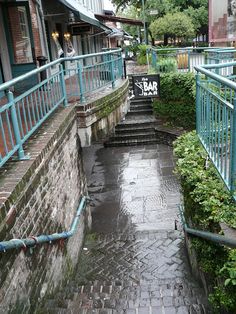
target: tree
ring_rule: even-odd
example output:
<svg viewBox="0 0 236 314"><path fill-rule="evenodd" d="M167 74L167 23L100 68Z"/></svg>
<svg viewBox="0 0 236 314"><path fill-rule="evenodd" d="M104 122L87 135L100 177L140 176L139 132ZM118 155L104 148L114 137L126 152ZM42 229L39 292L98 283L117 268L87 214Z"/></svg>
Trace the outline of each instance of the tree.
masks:
<svg viewBox="0 0 236 314"><path fill-rule="evenodd" d="M195 32L194 26L190 17L185 14L186 13L181 12L178 12L174 13L169 13L151 23L150 28L151 31L154 37L160 37L158 38L165 36L168 38L176 39L176 37L187 39L194 36Z"/></svg>
<svg viewBox="0 0 236 314"><path fill-rule="evenodd" d="M169 2L170 5L175 8L178 8L179 11L182 11L188 9L188 7L192 7L195 9L196 9L202 6L206 8L207 10L208 6L208 0L159 0L155 1L151 0L144 0L145 5L149 5L151 3L155 3L156 1L156 8L157 8L163 5L164 3L164 5ZM133 5L137 7L142 1L143 0L112 0L112 2L116 5L119 10L120 7L124 7L128 6Z"/></svg>
<svg viewBox="0 0 236 314"><path fill-rule="evenodd" d="M195 9L192 7L187 8L189 9L184 10L184 13L190 17L191 17L196 33L197 34L207 34L208 32L208 10L203 6L200 7Z"/></svg>
<svg viewBox="0 0 236 314"><path fill-rule="evenodd" d="M167 14L173 14L178 12L182 12L186 15L191 18L195 31L195 35L208 33L208 0L145 0L142 3L142 0L112 0L118 7L122 6L122 8L129 6L129 8L133 7L137 13L137 8L141 8L141 14L139 18L146 21L149 25L159 18L163 17ZM149 28L149 33L153 42L155 36L153 32L153 28ZM170 35L166 33L164 36L164 41L167 45L167 36L174 38L172 34ZM154 9L157 13L154 15L150 14ZM144 2L144 12L142 6ZM124 10L122 9L122 14L124 14Z"/></svg>

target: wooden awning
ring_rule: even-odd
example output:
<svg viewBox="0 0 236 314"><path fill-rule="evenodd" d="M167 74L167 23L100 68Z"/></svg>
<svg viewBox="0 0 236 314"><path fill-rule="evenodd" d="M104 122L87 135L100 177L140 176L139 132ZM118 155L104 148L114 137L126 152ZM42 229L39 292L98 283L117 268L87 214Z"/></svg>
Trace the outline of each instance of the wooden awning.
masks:
<svg viewBox="0 0 236 314"><path fill-rule="evenodd" d="M96 14L95 15L96 19L100 20L101 21L106 21L119 22L125 24L136 25L143 26L143 21L134 19L127 18L110 15Z"/></svg>

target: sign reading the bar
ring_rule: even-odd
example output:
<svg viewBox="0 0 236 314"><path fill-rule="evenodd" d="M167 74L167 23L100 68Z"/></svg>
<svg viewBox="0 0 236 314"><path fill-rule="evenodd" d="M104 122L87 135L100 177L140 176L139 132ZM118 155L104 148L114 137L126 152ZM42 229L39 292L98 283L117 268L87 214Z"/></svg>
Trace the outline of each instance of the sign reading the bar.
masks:
<svg viewBox="0 0 236 314"><path fill-rule="evenodd" d="M154 74L156 75L137 75L133 76L133 86L134 96L137 97L159 97L160 95L160 75L158 74Z"/></svg>

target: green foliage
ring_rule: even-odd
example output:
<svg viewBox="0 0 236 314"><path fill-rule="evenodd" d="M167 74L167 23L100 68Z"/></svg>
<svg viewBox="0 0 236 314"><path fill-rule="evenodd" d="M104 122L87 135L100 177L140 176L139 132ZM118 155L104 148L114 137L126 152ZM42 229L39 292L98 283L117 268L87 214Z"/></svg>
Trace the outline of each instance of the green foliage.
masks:
<svg viewBox="0 0 236 314"><path fill-rule="evenodd" d="M194 108L193 106L187 105L185 103L181 102L178 103L170 102L167 103L160 100L159 101L155 101L153 105L154 111L156 114L166 120L166 125L181 127L185 129L193 129L195 125L194 118L195 113Z"/></svg>
<svg viewBox="0 0 236 314"><path fill-rule="evenodd" d="M176 170L180 177L184 199L185 211L185 215L189 223L198 229L210 231L216 233L220 232L219 222L223 222L232 227L236 227L236 223L235 202L229 192L225 187L216 170L210 161L207 160L207 155L198 138L195 131L185 134L177 139L174 144L174 150L175 154L178 158ZM208 297L214 306L215 312L228 313L236 310L236 250L231 250L227 248L213 244L207 241L200 239L192 239L192 244L196 252L200 268L210 276L208 284L213 286L213 293Z"/></svg>
<svg viewBox="0 0 236 314"><path fill-rule="evenodd" d="M157 72L164 73L177 72L177 63L175 59L176 58L163 58L157 63L156 68L157 66Z"/></svg>
<svg viewBox="0 0 236 314"><path fill-rule="evenodd" d="M225 263L221 270L220 269L220 273L224 273L226 277L225 284L225 286L231 285L236 286L236 250L232 250L229 255L229 261Z"/></svg>
<svg viewBox="0 0 236 314"><path fill-rule="evenodd" d="M175 101L179 102L182 101L190 103L195 102L196 87L195 86L195 78L193 73L182 73L176 72L178 73L162 74L161 77L161 99L165 100L166 101Z"/></svg>
<svg viewBox="0 0 236 314"><path fill-rule="evenodd" d="M190 132L178 139L175 143L175 153L179 159L177 163L177 171L180 175L183 188L183 191L187 190L191 191L187 197L189 202L191 203L191 212L190 212L192 220L196 226L213 231L215 231L216 224L220 222L224 222L228 225L234 228L236 227L236 220L235 203L229 191L225 187L223 182L219 177L215 168L211 162L207 160L207 155L198 138L195 132Z"/></svg>
<svg viewBox="0 0 236 314"><path fill-rule="evenodd" d="M215 286L214 289L213 294L212 292L209 296L209 300L211 304L212 304L214 309L214 313L224 313L226 314L235 313L236 307L236 299L235 297L236 293L235 289L231 289L225 288L221 286Z"/></svg>
<svg viewBox="0 0 236 314"><path fill-rule="evenodd" d="M186 13L181 12L178 12L174 13L169 13L167 14L163 17L157 19L153 22L151 23L150 28L151 31L153 36L159 38L167 34L168 34L168 37L175 38L175 37L186 38L193 37L195 33L194 26L190 17L185 14Z"/></svg>
<svg viewBox="0 0 236 314"><path fill-rule="evenodd" d="M143 45L138 45L137 48L137 61L138 65L143 65L147 64L147 50L149 47L150 46L146 45L141 44ZM151 61L151 55L148 56L149 60L149 64Z"/></svg>
<svg viewBox="0 0 236 314"><path fill-rule="evenodd" d="M209 27L208 26L208 8L203 6L201 6L197 8L189 7L185 10L184 9L184 13L190 17L194 26L195 31L197 32L201 32L201 29Z"/></svg>
<svg viewBox="0 0 236 314"><path fill-rule="evenodd" d="M224 264L225 260L228 255L228 250L223 247L205 240L197 238L193 238L191 241L191 244L197 254L199 261L199 265L202 270L213 278L218 275L222 268Z"/></svg>
<svg viewBox="0 0 236 314"><path fill-rule="evenodd" d="M175 73L171 73L161 74L160 85L161 85L160 92L160 100L156 100L153 104L154 112L159 116L167 120L169 124L182 127L186 129L191 129L195 127L195 81L193 73Z"/></svg>

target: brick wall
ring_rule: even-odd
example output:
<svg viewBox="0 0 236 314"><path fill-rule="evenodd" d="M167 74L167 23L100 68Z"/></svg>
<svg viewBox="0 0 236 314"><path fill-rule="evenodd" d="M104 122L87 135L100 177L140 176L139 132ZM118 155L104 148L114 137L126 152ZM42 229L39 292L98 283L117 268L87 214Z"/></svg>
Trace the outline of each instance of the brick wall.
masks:
<svg viewBox="0 0 236 314"><path fill-rule="evenodd" d="M37 57L42 55L42 51L40 39L40 29L39 29L37 13L36 8L36 3L35 3L31 0L30 2L29 0L30 11L32 27L33 36L34 40L35 52L35 56Z"/></svg>
<svg viewBox="0 0 236 314"><path fill-rule="evenodd" d="M29 1L30 16L31 20L31 24L27 22L27 15L26 11L25 6L21 5L17 6L10 6L8 9L9 25L11 33L14 57L14 61L16 64L29 63L33 62L34 53L36 57L42 55L42 52L40 38L40 34L39 36L40 31L38 21L36 6L32 1ZM31 47L32 43L30 40L30 29L31 29L33 36L34 45L34 49L33 53ZM26 23L25 27L20 25L25 21Z"/></svg>
<svg viewBox="0 0 236 314"><path fill-rule="evenodd" d="M30 161L14 162L8 163L0 172L0 220L1 240L48 234L69 230L79 204L80 197L86 193L86 182L83 169L79 137L77 133L76 111L72 108L60 109L53 117L49 119L35 136L31 140L26 148L26 152L31 154ZM67 278L77 261L83 237L89 214L88 209L81 217L76 234L68 240L51 244L39 245L32 249L22 250L18 249L0 253L0 313L32 313L39 303L41 298L53 292L55 288Z"/></svg>

